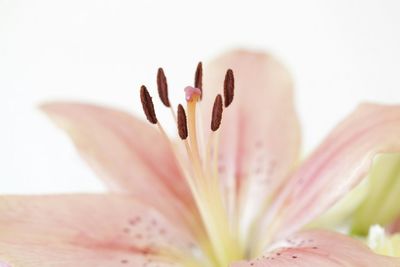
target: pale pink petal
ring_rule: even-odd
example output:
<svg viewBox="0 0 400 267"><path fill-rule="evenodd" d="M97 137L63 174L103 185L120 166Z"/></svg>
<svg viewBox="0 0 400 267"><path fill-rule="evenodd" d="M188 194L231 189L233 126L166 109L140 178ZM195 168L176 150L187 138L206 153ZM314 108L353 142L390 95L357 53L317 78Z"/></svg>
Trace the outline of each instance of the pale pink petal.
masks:
<svg viewBox="0 0 400 267"><path fill-rule="evenodd" d="M308 232L300 233L293 236L280 243L276 244L278 249L271 251L256 259L232 264L231 267L265 267L269 266L284 267L288 266L305 267L341 267L345 266L352 267L375 267L379 266L392 267L400 267L400 258L394 258L382 256L374 253L360 241L333 232L323 231L310 231Z"/></svg>
<svg viewBox="0 0 400 267"><path fill-rule="evenodd" d="M85 104L73 103L49 103L41 107L57 125L67 131L81 154L113 191L128 193L150 204L172 217L178 216L188 220L194 220L196 212L190 192L178 168L170 146L158 131L149 124L139 120L124 112L108 108Z"/></svg>
<svg viewBox="0 0 400 267"><path fill-rule="evenodd" d="M386 152L400 152L400 106L388 106L368 104L364 104L354 111L349 117L339 124L319 147L305 162L286 185L278 199L276 205L267 216L262 228L269 232L268 236L280 234L284 236L298 229L333 205L338 199L348 192L364 178L368 172L375 154ZM267 225L271 225L271 221L276 222L277 227L267 229Z"/></svg>
<svg viewBox="0 0 400 267"><path fill-rule="evenodd" d="M91 266L116 266L127 260L133 262L142 262L148 259L165 254L168 260L172 252L180 252L190 256L196 247L195 241L188 229L178 228L179 220L169 222L160 213L149 207L139 203L129 196L106 195L65 195L63 196L28 196L24 197L10 196L0 198L0 262L4 261L14 266L35 266L38 261L48 259L48 265L40 264L40 266ZM70 254L64 255L69 250Z"/></svg>
<svg viewBox="0 0 400 267"><path fill-rule="evenodd" d="M220 135L220 175L224 182L227 198L231 211L242 203L242 217L250 217L255 214L250 211L256 211L255 207L259 207L282 182L298 159L300 138L299 124L293 103L292 80L286 69L270 55L261 53L240 50L224 54L205 66L204 75L205 79L204 86L205 113L210 115L212 103L217 93L222 94L225 74L228 68L233 70L235 81L235 94L233 102L223 113ZM206 128L210 125L211 115L205 116ZM243 199L239 202L236 198Z"/></svg>
<svg viewBox="0 0 400 267"><path fill-rule="evenodd" d="M124 252L115 252L106 250L102 251L97 251L65 244L53 244L50 246L45 245L2 243L0 240L0 267L87 267L121 267L126 266L149 267L153 266L166 267L171 267L184 266L176 262L166 259L161 259L151 255L143 256L128 251Z"/></svg>

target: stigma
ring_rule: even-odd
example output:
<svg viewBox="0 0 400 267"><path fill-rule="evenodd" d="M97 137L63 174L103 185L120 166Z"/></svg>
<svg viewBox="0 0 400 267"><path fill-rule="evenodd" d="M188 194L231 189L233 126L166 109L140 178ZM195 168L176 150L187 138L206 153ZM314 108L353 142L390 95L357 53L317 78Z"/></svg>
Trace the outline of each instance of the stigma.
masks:
<svg viewBox="0 0 400 267"><path fill-rule="evenodd" d="M191 87L193 86L188 86L184 89L185 93L185 97L187 102L196 102L200 100L201 98L202 92L199 88Z"/></svg>
<svg viewBox="0 0 400 267"><path fill-rule="evenodd" d="M150 123L156 125L164 138L169 141L177 161L193 196L202 219L202 225L207 233L207 238L211 247L212 255L208 255L214 262L214 266L227 266L233 261L243 258L244 252L240 244L237 223L234 219L228 217L227 207L222 194L221 184L218 171L218 156L219 132L222 122L224 109L232 104L234 97L234 75L231 69L227 70L221 94L216 95L212 109L208 132L204 127L202 118L199 104L203 98L203 70L201 61L197 66L194 77L194 84L184 88L186 103L178 104L176 110L169 99L168 84L164 70L159 68L157 74L157 84L158 96L165 107L169 109L176 125L178 135L181 141L180 145L184 149L178 149L166 134L163 127L157 118L152 98L146 86L141 86L140 93L142 106L147 119Z"/></svg>

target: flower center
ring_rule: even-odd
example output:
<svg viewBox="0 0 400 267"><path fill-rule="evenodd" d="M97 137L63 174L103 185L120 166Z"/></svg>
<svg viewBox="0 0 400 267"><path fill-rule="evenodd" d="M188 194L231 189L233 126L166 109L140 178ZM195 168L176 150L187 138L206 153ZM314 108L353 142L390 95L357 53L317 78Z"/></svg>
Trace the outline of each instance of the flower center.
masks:
<svg viewBox="0 0 400 267"><path fill-rule="evenodd" d="M226 73L224 84L224 101L219 93L215 98L213 108L209 134L206 139L206 133L203 128L199 106L202 99L202 66L201 61L196 68L194 87L190 86L185 88L186 100L186 109L179 103L176 112L169 102L167 80L162 68L158 69L157 80L158 93L162 103L169 108L176 123L183 148L187 153L180 153L178 148L174 147L157 119L152 99L146 87L141 86L141 99L144 112L149 122L156 125L164 137L169 141L189 187L192 193L200 214L212 248L212 255L209 255L216 266L227 266L233 261L243 258L244 250L240 244L238 230L238 222L228 219L227 209L223 199L218 170L218 150L219 136L218 132L221 122L224 105L226 109L232 102L234 94L234 79L233 72L229 69Z"/></svg>

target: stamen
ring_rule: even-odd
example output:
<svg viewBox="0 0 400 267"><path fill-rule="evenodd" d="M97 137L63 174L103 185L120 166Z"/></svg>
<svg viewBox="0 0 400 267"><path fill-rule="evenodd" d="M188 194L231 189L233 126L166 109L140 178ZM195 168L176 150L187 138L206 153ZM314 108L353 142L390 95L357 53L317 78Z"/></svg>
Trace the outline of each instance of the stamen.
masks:
<svg viewBox="0 0 400 267"><path fill-rule="evenodd" d="M182 140L186 140L188 136L187 122L185 110L181 104L178 105L177 116L177 121L178 131L179 135Z"/></svg>
<svg viewBox="0 0 400 267"><path fill-rule="evenodd" d="M147 120L153 124L155 124L158 122L154 108L152 98L149 93L147 89L143 84L141 87L141 89L140 94L142 106L146 116Z"/></svg>
<svg viewBox="0 0 400 267"><path fill-rule="evenodd" d="M225 76L224 85L224 93L225 107L227 107L232 103L234 96L234 78L233 71L230 69L228 69Z"/></svg>
<svg viewBox="0 0 400 267"><path fill-rule="evenodd" d="M211 130L213 131L217 131L219 128L221 123L223 110L222 97L220 94L216 96L213 107L212 113Z"/></svg>
<svg viewBox="0 0 400 267"><path fill-rule="evenodd" d="M157 83L158 93L160 98L162 102L166 107L170 107L170 104L168 94L168 86L166 77L162 68L159 68L157 74Z"/></svg>
<svg viewBox="0 0 400 267"><path fill-rule="evenodd" d="M201 92L201 99L202 97L202 77L203 75L202 62L199 62L196 69L195 75L195 79L194 86L195 88L199 88Z"/></svg>
<svg viewBox="0 0 400 267"><path fill-rule="evenodd" d="M185 147L190 165L186 163L180 152L170 141L162 126L157 119L152 99L146 87L143 85L140 92L143 109L148 121L157 125L162 135L169 143L187 183L192 192L207 233L211 246L205 250L211 253L210 258L218 266L228 266L229 263L242 257L244 252L239 241L234 227L235 223L230 222L221 194L220 181L218 175L218 130L222 122L223 105L228 106L232 103L234 92L234 79L232 69L227 71L224 83L224 98L220 95L216 96L212 112L211 125L212 132L206 148L201 123L201 113L198 109L202 95L202 78L203 74L202 65L200 61L196 70L194 83L195 87L189 86L185 88L187 104L186 110L182 105L178 105L177 112L175 112L168 97L168 86L166 77L162 67L157 70L157 85L159 97L164 105L169 108L176 122L179 135ZM205 151L199 151L201 147Z"/></svg>

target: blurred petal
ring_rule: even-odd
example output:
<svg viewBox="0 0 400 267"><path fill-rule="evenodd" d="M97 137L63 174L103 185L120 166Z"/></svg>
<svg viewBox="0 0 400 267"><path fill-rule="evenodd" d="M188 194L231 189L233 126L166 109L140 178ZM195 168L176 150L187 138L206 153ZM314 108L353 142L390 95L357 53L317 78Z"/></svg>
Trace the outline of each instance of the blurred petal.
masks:
<svg viewBox="0 0 400 267"><path fill-rule="evenodd" d="M320 216L313 220L307 227L311 229L321 228L330 229L348 229L352 216L357 209L366 199L368 195L370 188L368 181L364 180L335 204Z"/></svg>
<svg viewBox="0 0 400 267"><path fill-rule="evenodd" d="M129 193L142 201L150 204L172 217L179 216L189 220L193 219L194 204L189 190L177 166L170 148L168 144L156 130L144 122L138 120L126 113L108 108L85 104L73 103L50 103L42 106L42 108L58 126L67 131L81 154L113 191Z"/></svg>
<svg viewBox="0 0 400 267"><path fill-rule="evenodd" d="M384 266L387 267L396 267L400 266L400 259L382 256L375 254L361 242L351 238L333 232L323 231L308 231L310 232L299 233L288 239L282 244L277 244L278 249L268 253L254 260L232 264L231 267L248 267L287 266L308 267L312 266L325 267L359 266L368 267Z"/></svg>
<svg viewBox="0 0 400 267"><path fill-rule="evenodd" d="M263 237L281 235L286 236L308 223L314 218L325 211L361 181L367 175L374 157L380 153L400 151L400 106L388 106L368 104L363 104L335 129L294 175L285 187L283 192L278 198L273 210L267 215L263 226L269 233ZM268 225L275 225L268 229Z"/></svg>
<svg viewBox="0 0 400 267"><path fill-rule="evenodd" d="M95 251L91 249L81 248L66 244L52 244L52 246L32 244L22 244L4 243L0 241L0 263L0 267L84 267L99 267L144 266L152 266L150 264L154 264L153 266L168 267L184 266L178 263L167 260L158 258L151 255L139 255L128 251L124 252L100 251Z"/></svg>
<svg viewBox="0 0 400 267"><path fill-rule="evenodd" d="M352 233L362 235L367 234L370 227L375 224L386 225L393 222L400 214L400 154L389 154L380 156L375 162L368 180L369 184L369 190L366 198L352 216Z"/></svg>
<svg viewBox="0 0 400 267"><path fill-rule="evenodd" d="M334 229L342 226L347 227L351 225L351 230L353 234L360 235L366 235L370 227L375 224L386 225L392 224L400 214L400 207L398 204L400 201L400 154L397 153L393 154L385 154L378 156L375 160L367 178L325 213L311 223L309 227L313 228L318 227L322 227Z"/></svg>
<svg viewBox="0 0 400 267"><path fill-rule="evenodd" d="M48 259L48 265L40 264L40 266L79 266L116 266L126 260L134 262L141 262L155 256L172 260L172 254L179 250L189 256L195 247L195 242L187 229L177 227L179 221L169 222L155 210L141 204L126 196L98 195L66 195L62 196L29 196L23 197L9 196L0 198L0 262L4 261L13 266L34 266L38 261Z"/></svg>
<svg viewBox="0 0 400 267"><path fill-rule="evenodd" d="M289 171L298 159L300 138L299 124L293 103L292 80L286 69L272 57L266 54L239 50L222 55L205 67L205 81L204 85L205 113L210 115L212 103L217 93L222 93L225 74L228 68L233 69L235 84L235 94L233 102L223 113L220 135L220 149L219 154L220 176L224 183L227 200L231 213L237 206L242 205L242 218L252 217L262 207L261 203L268 199L271 194L283 181L287 176ZM206 126L210 125L211 115L205 116Z"/></svg>
<svg viewBox="0 0 400 267"><path fill-rule="evenodd" d="M169 221L157 211L136 201L132 197L112 195L64 195L60 196L12 196L0 197L0 242L18 245L24 244L51 245L61 243L89 249L98 250L124 251L156 253L167 250L191 251L194 246L194 239L190 233L190 229L184 228L178 218L173 221Z"/></svg>

